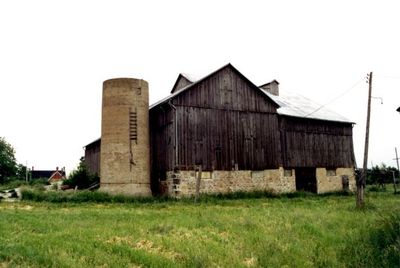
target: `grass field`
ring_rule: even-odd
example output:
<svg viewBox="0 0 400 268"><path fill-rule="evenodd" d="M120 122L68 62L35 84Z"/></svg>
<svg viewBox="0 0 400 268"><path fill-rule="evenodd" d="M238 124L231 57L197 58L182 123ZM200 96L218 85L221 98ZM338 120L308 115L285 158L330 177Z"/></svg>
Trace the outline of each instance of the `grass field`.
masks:
<svg viewBox="0 0 400 268"><path fill-rule="evenodd" d="M386 266L397 262L397 255L400 251L400 240L393 247L389 264L374 259L374 246L368 244L372 238L362 238L379 227L387 216L400 207L400 196L387 192L379 192L367 194L368 209L361 211L355 210L355 196L320 196L268 198L246 198L233 200L213 199L195 204L189 201L176 202L172 201L122 204L110 203L58 203L25 201L14 203L0 203L0 267L264 267L376 267L377 263ZM370 254L366 257L360 256L360 252Z"/></svg>

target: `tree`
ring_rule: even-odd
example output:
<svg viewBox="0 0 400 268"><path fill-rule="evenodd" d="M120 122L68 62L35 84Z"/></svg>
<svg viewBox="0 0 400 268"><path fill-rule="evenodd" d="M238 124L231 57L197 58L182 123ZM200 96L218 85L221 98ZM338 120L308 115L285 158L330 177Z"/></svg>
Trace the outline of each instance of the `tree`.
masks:
<svg viewBox="0 0 400 268"><path fill-rule="evenodd" d="M95 174L93 174L89 172L85 163L85 158L81 156L80 161L80 162L76 170L73 170L71 173L68 177L68 179L64 181L64 184L68 185L72 187L78 186L78 189L85 189L92 185L93 184L99 182L99 177Z"/></svg>
<svg viewBox="0 0 400 268"><path fill-rule="evenodd" d="M380 163L382 164L380 166L376 165L371 168L373 169L368 170L368 174L366 183L369 184L374 184L381 185L381 186L386 183L393 183L393 172L394 172L396 176L398 173L397 169L393 167L385 165L384 163Z"/></svg>
<svg viewBox="0 0 400 268"><path fill-rule="evenodd" d="M18 168L15 156L15 151L13 147L2 137L0 137L0 183L3 183L12 178L15 178L17 174L18 170Z"/></svg>

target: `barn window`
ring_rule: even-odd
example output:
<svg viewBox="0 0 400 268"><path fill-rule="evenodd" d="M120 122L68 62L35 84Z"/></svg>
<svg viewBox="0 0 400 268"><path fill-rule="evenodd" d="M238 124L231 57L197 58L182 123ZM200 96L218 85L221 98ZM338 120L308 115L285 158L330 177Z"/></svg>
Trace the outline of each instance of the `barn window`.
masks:
<svg viewBox="0 0 400 268"><path fill-rule="evenodd" d="M336 169L332 168L328 168L330 169L326 169L326 176L336 176Z"/></svg>
<svg viewBox="0 0 400 268"><path fill-rule="evenodd" d="M293 175L292 170L292 169L284 169L284 177L292 177L292 173Z"/></svg>
<svg viewBox="0 0 400 268"><path fill-rule="evenodd" d="M130 111L129 116L129 126L130 140L137 141L137 112L135 111Z"/></svg>

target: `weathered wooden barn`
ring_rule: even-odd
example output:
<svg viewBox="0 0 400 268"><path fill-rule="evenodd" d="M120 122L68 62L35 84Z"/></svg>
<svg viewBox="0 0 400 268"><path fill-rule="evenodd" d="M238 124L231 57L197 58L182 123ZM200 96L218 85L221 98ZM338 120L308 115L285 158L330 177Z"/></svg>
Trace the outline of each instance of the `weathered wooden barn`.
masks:
<svg viewBox="0 0 400 268"><path fill-rule="evenodd" d="M320 107L311 101L296 94L279 94L279 83L275 80L259 87L255 85L235 68L230 63L200 79L194 79L182 74L178 76L170 96L154 104L149 107L150 118L151 176L153 194L190 195L195 192L197 177L201 174L200 191L209 193L222 192L264 190L276 192L289 192L299 190L322 192L354 188L354 160L352 131L353 123L337 114ZM86 159L94 172L100 167L95 165L98 140L86 146ZM201 173L196 171L201 166Z"/></svg>
<svg viewBox="0 0 400 268"><path fill-rule="evenodd" d="M93 174L100 175L100 155L101 139L99 138L84 147L85 151L85 163L89 172Z"/></svg>

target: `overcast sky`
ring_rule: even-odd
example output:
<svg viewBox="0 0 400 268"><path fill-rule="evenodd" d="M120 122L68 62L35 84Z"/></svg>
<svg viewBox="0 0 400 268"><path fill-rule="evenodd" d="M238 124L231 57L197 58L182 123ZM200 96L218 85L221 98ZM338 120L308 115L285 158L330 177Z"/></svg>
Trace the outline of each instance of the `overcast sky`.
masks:
<svg viewBox="0 0 400 268"><path fill-rule="evenodd" d="M296 92L322 104L355 122L354 131L355 152L358 166L362 166L368 85L365 81L366 73L373 71L373 96L383 98L383 105L379 99L372 99L372 111L369 164L385 163L394 166L394 147L400 147L400 114L395 111L400 104L400 4L396 1L250 1L170 1L41 1L13 1L0 1L0 134L15 147L18 161L36 169L51 169L64 166L70 171L75 168L84 152L82 147L100 137L102 81L118 77L142 78L150 83L150 104L168 95L179 73L184 72L203 76L230 62L257 86L276 78L282 90Z"/></svg>

